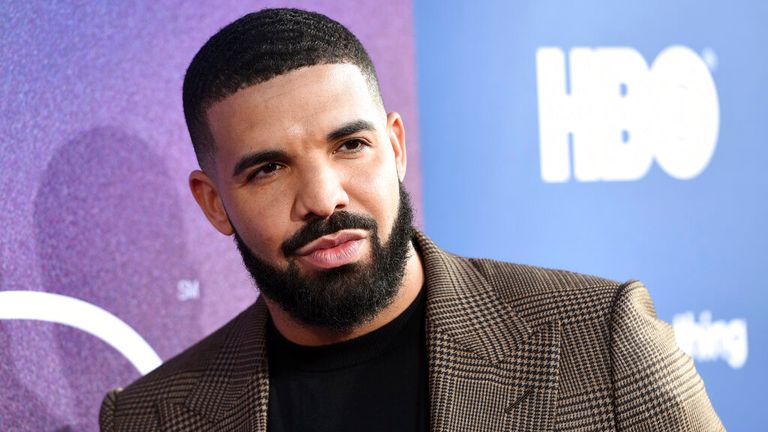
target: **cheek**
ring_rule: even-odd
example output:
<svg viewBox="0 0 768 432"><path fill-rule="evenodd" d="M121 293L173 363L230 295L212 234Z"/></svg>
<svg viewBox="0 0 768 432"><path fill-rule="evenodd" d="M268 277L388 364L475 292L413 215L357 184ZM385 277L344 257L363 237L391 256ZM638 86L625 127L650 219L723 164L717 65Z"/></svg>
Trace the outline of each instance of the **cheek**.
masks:
<svg viewBox="0 0 768 432"><path fill-rule="evenodd" d="M289 216L284 203L286 194L276 194L276 197L264 197L238 196L236 209L230 217L237 230L254 254L263 259L274 262L282 257L280 247L283 241L290 235Z"/></svg>
<svg viewBox="0 0 768 432"><path fill-rule="evenodd" d="M353 210L366 212L376 219L379 226L379 236L383 242L387 241L390 232L398 209L399 191L399 184L394 161L390 154L390 158L380 156L375 162L358 171L351 180L350 185L354 190L351 194L352 202L357 201L357 205L353 204Z"/></svg>

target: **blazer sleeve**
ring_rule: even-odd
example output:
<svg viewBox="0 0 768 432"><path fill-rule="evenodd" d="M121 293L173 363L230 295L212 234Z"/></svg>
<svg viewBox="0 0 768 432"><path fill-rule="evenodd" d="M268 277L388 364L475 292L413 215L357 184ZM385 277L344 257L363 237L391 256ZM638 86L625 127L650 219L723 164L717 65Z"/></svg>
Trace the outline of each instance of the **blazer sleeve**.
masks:
<svg viewBox="0 0 768 432"><path fill-rule="evenodd" d="M614 407L618 431L725 431L724 427L712 406L701 378L696 370L692 359L678 348L671 326L657 318L654 306L647 289L637 280L622 285L615 298L611 321L611 346L612 374L614 390Z"/></svg>
<svg viewBox="0 0 768 432"><path fill-rule="evenodd" d="M114 420L114 416L117 404L118 395L122 390L122 388L116 388L107 393L102 402L99 415L100 432L115 432Z"/></svg>

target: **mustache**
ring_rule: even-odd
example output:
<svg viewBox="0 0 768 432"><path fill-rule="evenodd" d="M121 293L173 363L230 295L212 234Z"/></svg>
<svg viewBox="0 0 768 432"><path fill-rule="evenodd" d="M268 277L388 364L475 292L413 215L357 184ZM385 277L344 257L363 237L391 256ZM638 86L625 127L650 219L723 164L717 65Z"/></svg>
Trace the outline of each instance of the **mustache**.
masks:
<svg viewBox="0 0 768 432"><path fill-rule="evenodd" d="M345 229L363 229L371 231L376 234L377 224L376 220L371 217L343 211L337 211L326 219L314 219L309 222L303 227L282 243L281 250L285 257L291 256L299 249L311 242L319 238L336 232Z"/></svg>

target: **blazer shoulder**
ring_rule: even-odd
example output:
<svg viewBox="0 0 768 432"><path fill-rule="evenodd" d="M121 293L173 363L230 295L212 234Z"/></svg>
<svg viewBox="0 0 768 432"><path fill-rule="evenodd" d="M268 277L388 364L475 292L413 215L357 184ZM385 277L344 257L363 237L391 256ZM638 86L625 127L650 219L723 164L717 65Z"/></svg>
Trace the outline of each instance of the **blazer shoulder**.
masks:
<svg viewBox="0 0 768 432"><path fill-rule="evenodd" d="M102 403L100 418L103 430L111 430L112 425L121 424L120 418L149 418L154 417L155 404L160 400L175 402L184 401L200 378L210 365L235 329L254 306L251 306L220 328L174 357L166 361L160 366L123 389L114 389L107 394Z"/></svg>
<svg viewBox="0 0 768 432"><path fill-rule="evenodd" d="M117 397L122 390L122 388L115 388L107 393L102 402L99 413L99 423L101 432L112 432L115 430L114 421Z"/></svg>
<svg viewBox="0 0 768 432"><path fill-rule="evenodd" d="M622 430L671 430L724 431L723 426L710 401L703 382L695 367L693 360L678 347L672 326L658 319L651 297L642 283L635 281L624 285L615 303L610 330L610 349L615 401L616 420Z"/></svg>
<svg viewBox="0 0 768 432"><path fill-rule="evenodd" d="M499 261L491 259L479 258L468 258L471 263L489 282L502 296L511 298L532 295L544 295L565 290L570 291L579 290L602 289L615 293L623 284L619 282L601 277L569 271Z"/></svg>
<svg viewBox="0 0 768 432"><path fill-rule="evenodd" d="M468 259L502 300L513 305L515 310L533 323L555 318L566 324L579 322L610 319L615 303L621 294L631 282L622 283L606 278L569 271L503 262L490 259Z"/></svg>

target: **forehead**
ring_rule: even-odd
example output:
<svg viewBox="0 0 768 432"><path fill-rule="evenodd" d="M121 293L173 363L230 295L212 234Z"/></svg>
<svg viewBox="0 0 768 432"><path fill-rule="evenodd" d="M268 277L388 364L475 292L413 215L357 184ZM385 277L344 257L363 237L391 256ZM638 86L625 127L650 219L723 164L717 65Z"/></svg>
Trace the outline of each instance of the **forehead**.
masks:
<svg viewBox="0 0 768 432"><path fill-rule="evenodd" d="M207 118L217 149L217 156L225 156L232 151L237 152L246 146L251 150L265 146L275 146L291 141L325 136L327 132L346 122L363 119L380 126L385 114L370 92L366 79L357 66L349 64L332 64L306 67L295 70L262 83L245 88L211 106L207 112Z"/></svg>

